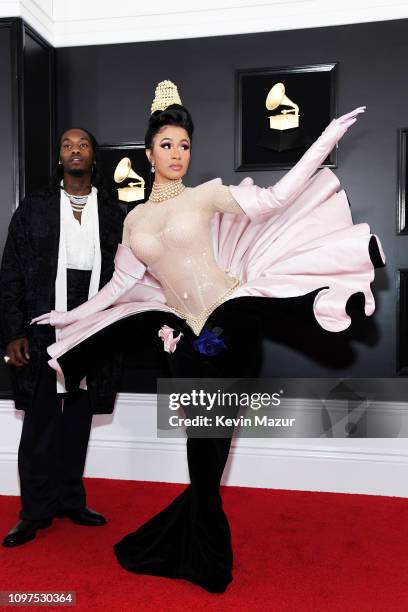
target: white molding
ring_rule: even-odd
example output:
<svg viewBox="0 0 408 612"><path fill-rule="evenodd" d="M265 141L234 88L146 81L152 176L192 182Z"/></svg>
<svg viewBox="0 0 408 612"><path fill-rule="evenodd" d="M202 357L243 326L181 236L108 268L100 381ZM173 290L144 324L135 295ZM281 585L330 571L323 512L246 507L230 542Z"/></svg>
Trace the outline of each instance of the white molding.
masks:
<svg viewBox="0 0 408 612"><path fill-rule="evenodd" d="M234 6L226 2L220 2L218 8L209 7L207 3L191 11L191 3L183 2L173 2L171 13L167 4L163 12L149 10L148 14L135 2L133 12L122 16L114 10L109 14L100 9L107 2L99 2L98 18L90 19L76 19L65 14L63 19L55 22L55 47L135 42L230 35L272 31L300 29L403 18L408 17L408 4L391 0L387 3L367 0L344 0L340 3L332 3L325 0L293 0L284 2L234 2ZM71 4L65 3L66 12Z"/></svg>
<svg viewBox="0 0 408 612"><path fill-rule="evenodd" d="M408 497L408 450L405 438L333 439L294 438L258 439L241 438L234 440L222 483L228 485L280 489L385 495L390 496ZM133 480L172 482L188 482L185 445L185 438L156 438L156 395L119 394L114 415L99 415L94 417L85 475L91 477ZM14 409L12 401L0 401L0 494L18 495L17 452L23 415Z"/></svg>
<svg viewBox="0 0 408 612"><path fill-rule="evenodd" d="M52 45L54 45L54 33L55 25L52 13L53 0L0 0L0 17L21 17L39 34Z"/></svg>
<svg viewBox="0 0 408 612"><path fill-rule="evenodd" d="M19 0L0 0L0 17L11 17L20 16L21 7Z"/></svg>
<svg viewBox="0 0 408 612"><path fill-rule="evenodd" d="M0 16L21 16L55 47L121 43L243 34L259 32L299 29L408 18L408 2L399 0L343 0L339 2L329 2L325 0L221 0L211 0L193 4L187 0L175 0L170 4L163 0L158 0L148 6L132 0L122 0L119 4L108 0L89 0L85 3L60 0L0 0Z"/></svg>
<svg viewBox="0 0 408 612"><path fill-rule="evenodd" d="M55 26L52 14L52 0L21 0L21 17L39 34L52 45L54 45L54 32Z"/></svg>

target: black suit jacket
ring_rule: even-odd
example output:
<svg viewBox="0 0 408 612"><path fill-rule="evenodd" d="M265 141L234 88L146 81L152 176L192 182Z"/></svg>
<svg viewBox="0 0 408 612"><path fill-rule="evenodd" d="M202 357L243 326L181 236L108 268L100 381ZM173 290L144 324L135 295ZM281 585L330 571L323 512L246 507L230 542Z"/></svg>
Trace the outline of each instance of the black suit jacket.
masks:
<svg viewBox="0 0 408 612"><path fill-rule="evenodd" d="M3 349L10 341L28 336L30 344L30 363L19 368L10 367L15 404L18 409L29 410L37 382L41 363L46 357L45 348L55 341L55 330L49 326L29 325L31 319L55 308L55 282L57 271L60 228L60 191L41 191L26 197L12 217L2 259L0 277L0 338ZM90 369L87 379L93 413L112 413L121 370L121 355L119 350L104 355L104 360L95 360L95 367ZM124 214L120 207L98 193L98 207L101 254L101 269L100 288L108 282L113 274L115 253L122 237Z"/></svg>

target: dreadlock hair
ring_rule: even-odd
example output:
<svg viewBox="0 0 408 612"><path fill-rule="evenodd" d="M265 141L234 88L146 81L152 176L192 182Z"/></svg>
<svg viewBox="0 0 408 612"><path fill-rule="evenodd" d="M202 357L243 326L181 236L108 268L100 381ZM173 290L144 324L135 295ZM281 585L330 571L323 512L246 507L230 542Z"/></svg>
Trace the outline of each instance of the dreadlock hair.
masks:
<svg viewBox="0 0 408 612"><path fill-rule="evenodd" d="M104 177L102 160L101 158L99 145L96 139L92 133L82 127L77 126L73 126L63 130L59 135L57 142L57 147L52 170L52 177L50 187L52 191L58 191L64 173L62 165L59 164L61 143L63 135L70 130L75 129L83 131L88 137L91 143L93 151L95 164L93 163L91 179L92 185L96 187L103 196L107 197L108 193Z"/></svg>

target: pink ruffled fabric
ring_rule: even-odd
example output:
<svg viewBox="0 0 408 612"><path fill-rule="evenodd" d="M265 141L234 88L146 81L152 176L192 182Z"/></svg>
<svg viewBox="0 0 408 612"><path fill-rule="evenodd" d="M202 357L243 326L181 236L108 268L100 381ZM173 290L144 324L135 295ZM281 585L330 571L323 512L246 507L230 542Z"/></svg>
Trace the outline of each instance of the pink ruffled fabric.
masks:
<svg viewBox="0 0 408 612"><path fill-rule="evenodd" d="M176 337L173 336L174 329L164 324L159 330L158 335L163 341L164 350L169 353L173 353L176 349L177 345L181 338L183 334L180 332L178 336Z"/></svg>
<svg viewBox="0 0 408 612"><path fill-rule="evenodd" d="M373 314L375 305L370 285L374 278L374 268L369 255L370 229L366 222L354 225L346 196L333 172L325 167L306 182L302 191L289 206L275 209L259 216L259 211L262 189L253 185L252 179L245 179L240 185L229 187L233 195L248 216L217 213L211 221L215 257L221 269L230 269L229 275L240 278L242 284L228 299L244 296L279 298L299 296L320 289L314 301L314 314L319 324L326 330L333 332L345 330L351 322L345 310L348 298L359 291L365 295L365 315ZM58 358L72 348L100 330L121 319L135 314L153 310L173 312L167 305L160 285L147 269L142 279L113 306L61 329L59 341L46 349L52 358L48 363L59 371ZM142 264L126 246L119 245L114 265L133 276L139 277ZM385 259L379 240L375 237L384 263Z"/></svg>

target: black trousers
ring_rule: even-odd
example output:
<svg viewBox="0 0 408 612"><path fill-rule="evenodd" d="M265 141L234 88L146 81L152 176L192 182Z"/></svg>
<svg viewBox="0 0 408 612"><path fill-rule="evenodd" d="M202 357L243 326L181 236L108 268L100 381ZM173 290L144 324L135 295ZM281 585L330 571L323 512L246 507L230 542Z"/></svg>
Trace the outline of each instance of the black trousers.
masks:
<svg viewBox="0 0 408 612"><path fill-rule="evenodd" d="M31 410L25 414L18 454L18 464L20 480L22 509L19 518L35 520L50 518L60 510L70 510L82 508L86 505L86 496L82 478L83 474L92 420L92 415L88 392L81 389L57 395L55 371L46 363L50 356L44 351L37 388ZM73 308L87 299L90 276L88 271L67 270L68 309Z"/></svg>
<svg viewBox="0 0 408 612"><path fill-rule="evenodd" d="M92 420L88 392L80 389L64 394L57 394L55 372L48 365L44 357L36 396L30 411L25 415L18 454L18 464L20 480L22 509L19 518L35 520L50 518L59 510L79 509L86 505L86 497L82 479L84 468Z"/></svg>
<svg viewBox="0 0 408 612"><path fill-rule="evenodd" d="M113 547L119 563L126 569L137 573L187 579L212 592L224 592L232 579L233 556L229 523L223 510L219 487L231 444L232 428L228 432L229 437L217 438L200 438L191 436L187 427L187 456L190 484L171 504L135 531L127 535ZM240 298L226 302L218 307L207 322L207 326L220 327L227 348L212 356L203 355L195 350L193 344L195 337L186 324L176 317L164 317L162 323L184 333L173 354L169 355L169 364L172 376L184 378L256 377L259 368L261 352L261 324L255 308L257 302L252 298Z"/></svg>

